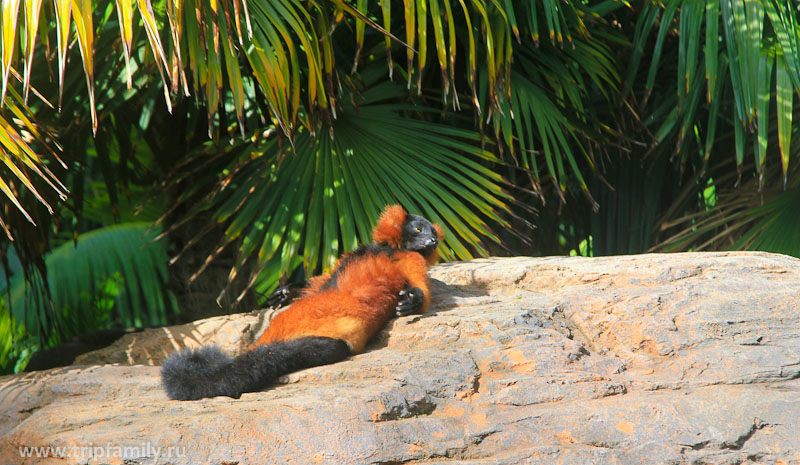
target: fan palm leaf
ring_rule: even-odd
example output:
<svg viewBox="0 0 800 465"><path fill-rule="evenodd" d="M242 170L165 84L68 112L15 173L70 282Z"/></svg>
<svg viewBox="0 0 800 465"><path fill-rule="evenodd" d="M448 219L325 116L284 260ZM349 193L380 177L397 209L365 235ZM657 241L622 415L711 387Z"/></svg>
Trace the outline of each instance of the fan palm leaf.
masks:
<svg viewBox="0 0 800 465"><path fill-rule="evenodd" d="M256 271L249 280L261 291L268 291L277 284L279 278L301 265L307 273L330 269L338 255L370 240L370 231L384 205L398 203L443 225L445 230L443 253L447 258L471 258L474 250L483 250L483 241L500 241L489 225L510 226L498 212L507 210L506 203L512 198L502 190L503 179L489 167L500 161L490 152L480 148L480 134L437 122L438 112L433 108L394 103L393 98L404 93L403 87L383 81L342 100L357 102L354 106L343 105L333 125L334 139L325 135L315 137L305 131L298 132L292 147L282 146L275 136L252 143L240 144L226 155L232 160L227 166L211 164L184 171L175 184L187 183L180 201L193 204L191 216L210 211L216 224L225 225L225 238L214 253L218 253L230 243L239 242L239 260L231 274L232 280L247 263L253 263ZM372 66L367 82L373 82L381 70ZM202 202L195 202L198 195L212 191ZM210 182L218 184L217 190L203 187Z"/></svg>
<svg viewBox="0 0 800 465"><path fill-rule="evenodd" d="M12 278L9 290L9 304L15 320L23 323L30 334L45 340L53 335L64 337L74 336L63 328L81 327L80 323L73 324L65 318L77 322L87 319L92 306L92 298L100 293L99 285L118 274L121 288L116 300L111 321L126 327L137 327L166 324L168 317L177 311L175 299L166 289L167 273L166 269L167 257L164 242L151 242L155 233L149 233L151 223L125 223L95 230L81 235L76 243L70 241L59 246L46 256L46 276L37 275L30 286L22 275ZM42 288L44 281L49 286L47 290Z"/></svg>

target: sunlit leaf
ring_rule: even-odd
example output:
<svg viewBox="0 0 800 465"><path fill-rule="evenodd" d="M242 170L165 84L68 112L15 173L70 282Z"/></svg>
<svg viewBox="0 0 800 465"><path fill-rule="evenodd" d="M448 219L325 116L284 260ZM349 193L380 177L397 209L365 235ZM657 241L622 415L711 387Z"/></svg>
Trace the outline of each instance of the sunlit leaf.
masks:
<svg viewBox="0 0 800 465"><path fill-rule="evenodd" d="M757 126L756 149L755 148L756 160L756 169L761 179L762 179L767 150L769 125L770 126L769 111L773 58L761 55L758 64L759 68L758 71L757 80L758 86L757 90L756 111L757 118L756 122ZM761 181L758 186L761 187Z"/></svg>
<svg viewBox="0 0 800 465"><path fill-rule="evenodd" d="M125 67L127 84L129 91L132 86L131 53L131 48L133 36L133 15L132 0L115 0L120 30L120 34L122 39L123 52L126 65Z"/></svg>
<svg viewBox="0 0 800 465"><path fill-rule="evenodd" d="M777 120L778 131L784 186L786 185L788 167L791 151L791 136L793 115L794 95L790 74L786 67L785 62L778 57L776 71L776 78Z"/></svg>
<svg viewBox="0 0 800 465"><path fill-rule="evenodd" d="M62 106L63 94L63 88L65 80L65 73L67 61L66 56L69 45L69 38L71 22L72 8L72 4L71 0L54 0L55 6L57 43L57 50L59 73L59 102L58 106L60 110Z"/></svg>
<svg viewBox="0 0 800 465"><path fill-rule="evenodd" d="M707 82L707 98L710 103L717 87L718 67L719 60L718 56L719 36L719 0L706 0L706 19L705 24L706 28L705 45L704 53L705 57L705 66Z"/></svg>
<svg viewBox="0 0 800 465"><path fill-rule="evenodd" d="M160 73L164 88L164 95L167 107L171 112L172 104L169 92L170 87L165 76L165 69L169 69L169 65L160 40L157 24L152 5L150 0L137 0L138 4L138 9L142 19L150 44L150 49L155 57L156 62L156 66ZM87 2L90 0L72 0L77 1ZM212 102L208 102L210 107Z"/></svg>
<svg viewBox="0 0 800 465"><path fill-rule="evenodd" d="M26 52L24 72L23 90L24 100L27 103L30 84L31 70L35 48L36 40L36 34L40 23L39 16L42 4L42 0L25 0L26 36L25 52Z"/></svg>
<svg viewBox="0 0 800 465"><path fill-rule="evenodd" d="M74 15L73 17L76 28L78 39L86 80L89 97L89 104L92 120L92 130L96 133L97 127L97 118L94 89L94 30L92 17L93 13L92 4L91 0L72 0Z"/></svg>
<svg viewBox="0 0 800 465"><path fill-rule="evenodd" d="M2 44L0 44L0 78L2 78L2 88L0 91L0 107L5 99L6 92L11 65L14 55L14 50L16 41L17 27L17 22L20 0L0 0L0 24L2 28L0 36L2 39Z"/></svg>

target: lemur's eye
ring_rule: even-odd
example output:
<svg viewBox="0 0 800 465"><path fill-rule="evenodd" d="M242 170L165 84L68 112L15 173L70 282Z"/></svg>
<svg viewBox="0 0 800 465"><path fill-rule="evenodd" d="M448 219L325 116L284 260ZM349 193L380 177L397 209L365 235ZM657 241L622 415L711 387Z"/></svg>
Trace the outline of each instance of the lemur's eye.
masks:
<svg viewBox="0 0 800 465"><path fill-rule="evenodd" d="M415 231L418 233L422 232L421 231L421 228L417 227L416 229L415 227Z"/></svg>

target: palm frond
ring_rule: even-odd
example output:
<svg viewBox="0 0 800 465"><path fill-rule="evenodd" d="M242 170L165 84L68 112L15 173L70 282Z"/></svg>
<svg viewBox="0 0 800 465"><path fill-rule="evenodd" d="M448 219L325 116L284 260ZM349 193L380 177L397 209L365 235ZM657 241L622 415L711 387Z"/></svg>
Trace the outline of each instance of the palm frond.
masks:
<svg viewBox="0 0 800 465"><path fill-rule="evenodd" d="M404 92L400 85L384 82L343 100L357 102L355 106L341 108L332 128L335 138L299 131L292 147L281 146L278 139L271 137L256 143L239 145L232 153L234 160L226 166L210 165L185 176L193 181L194 189L188 185L180 201L194 203L193 214L210 211L216 224L225 225L225 243L216 248L217 254L233 241L239 244L239 259L230 277L251 264L256 269L249 281L260 291L268 291L277 284L279 278L301 265L309 273L330 268L339 254L371 240L370 231L384 205L396 202L443 225L446 232L442 254L447 258L471 259L474 250L483 250L484 241L500 242L488 224L510 227L498 212L507 211L506 203L512 198L502 190L503 179L489 167L500 161L490 152L480 148L480 134L436 122L438 112L432 108L385 102L396 92ZM219 189L200 187L204 181L218 183ZM197 203L197 196L210 191L215 192ZM373 67L372 80L381 72ZM220 170L230 174L218 178Z"/></svg>
<svg viewBox="0 0 800 465"><path fill-rule="evenodd" d="M49 147L42 143L45 135L30 115L30 111L24 103L22 97L11 87L8 91L10 98L6 98L5 109L0 110L0 171L0 190L7 201L31 224L36 224L33 213L23 205L23 194L27 192L35 198L36 203L45 207L49 213L53 214L53 204L66 196L67 189L49 168L45 160L49 159L59 163L65 167L55 152L49 151L42 155L41 150ZM5 214L0 214L0 225L9 239L14 241L13 225L4 219Z"/></svg>
<svg viewBox="0 0 800 465"><path fill-rule="evenodd" d="M0 373L6 374L11 373L17 373L23 369L33 351L35 351L36 343L26 331L24 326L20 324L14 319L9 310L5 300L0 298Z"/></svg>
<svg viewBox="0 0 800 465"><path fill-rule="evenodd" d="M306 89L307 107L327 108L332 79L325 81L321 64L332 57L323 57L316 25L329 13L326 3L304 6L292 0L282 0L252 3L250 11L247 1L235 0L219 2L211 0L190 0L184 2L137 0L135 13L128 0L114 2L119 22L118 33L125 61L125 77L129 90L132 85L132 74L146 58L132 56L133 40L143 28L156 69L161 77L167 107L172 108L173 94L181 90L188 96L190 82L196 95L204 97L208 110L209 132L213 134L214 122L223 90L230 90L234 99L234 107L240 126L244 126L242 110L246 107L242 58L247 60L254 76L262 86L275 123L290 135L297 127L301 88ZM55 9L41 8L41 1L25 0L26 34L20 34L19 0L3 2L1 59L2 97L6 94L15 65L16 46L25 51L25 76L22 93L27 96L31 84L30 70L38 37L48 37L48 28L54 25L58 41L56 55L59 62L59 95L63 96L70 34L74 24L85 75L93 130L97 130L98 121L95 88L97 47L106 45L96 40L108 22L108 16L100 17L102 24L95 24L95 10L89 1L55 1ZM301 73L301 62L304 57L306 65ZM187 80L185 68L193 78Z"/></svg>
<svg viewBox="0 0 800 465"><path fill-rule="evenodd" d="M148 233L151 223L125 223L95 230L80 236L76 245L71 241L59 246L46 256L46 277L38 275L29 284L23 276L14 276L9 287L11 312L16 320L24 323L29 333L42 339L57 333L64 337L73 336L63 330L71 324L65 318L76 321L88 319L87 312L91 311L92 299L100 293L100 286L117 274L121 281L111 320L106 322L128 327L137 327L166 324L168 316L175 314L177 310L175 298L165 287L167 280L165 242L151 242L156 233ZM45 281L49 287L43 288Z"/></svg>
<svg viewBox="0 0 800 465"><path fill-rule="evenodd" d="M697 178L700 186L688 185L684 187L685 194L675 199L675 203L657 225L663 240L652 249L664 251L699 250L762 250L800 256L796 231L796 212L800 204L800 169L795 162L787 168L787 184L776 182L784 176L784 163L767 163L762 173L755 172L752 162L744 165L744 175L734 160L726 157L722 162L708 169L707 177ZM773 148L778 145L777 140L786 137L775 120L781 116L773 115L770 124L771 130L767 135ZM789 150L792 157L797 157L800 152L800 146L795 137ZM758 147L752 146L749 150L755 152Z"/></svg>
<svg viewBox="0 0 800 465"><path fill-rule="evenodd" d="M646 2L637 22L633 45L634 54L628 68L625 88L630 89L637 78L642 56L655 24L660 23L642 95L634 104L641 115L656 110L647 106L655 88L657 73L664 73L664 68L676 70L676 106L655 132L657 142L676 137L675 153L681 153L683 161L694 140L700 138L704 158L708 161L717 133L718 123L730 125L736 136L735 159L740 168L744 162L745 142L751 139L754 145L755 169L762 179L768 152L768 135L775 120L768 114L773 100L777 100L778 120L784 140L778 151L783 163L789 165L788 128L791 124L791 94L800 90L800 62L796 58L800 46L798 12L787 3L773 0L742 2L727 0L700 2L670 0L662 7ZM662 54L671 30L678 33L677 54ZM699 103L704 100L710 106L708 123L704 125L698 123ZM720 102L731 102L734 115L732 122L726 112L720 111ZM704 75L705 85L698 79L698 75ZM674 68L664 60L674 60Z"/></svg>
<svg viewBox="0 0 800 465"><path fill-rule="evenodd" d="M559 49L547 43L535 48L525 44L518 46L514 56L515 63L509 75L507 95L499 96L497 111L491 113L495 136L510 150L511 158L520 166L530 171L534 190L540 192L542 176L551 179L563 202L568 180L574 180L580 190L590 198L589 189L579 166L588 166L591 171L595 163L589 154L588 142L602 140L605 130L593 113L592 94L598 91L608 98L619 80L615 70L610 50L604 44L594 43L577 33L567 37L572 46ZM562 33L570 30L563 26ZM489 82L482 82L483 89Z"/></svg>

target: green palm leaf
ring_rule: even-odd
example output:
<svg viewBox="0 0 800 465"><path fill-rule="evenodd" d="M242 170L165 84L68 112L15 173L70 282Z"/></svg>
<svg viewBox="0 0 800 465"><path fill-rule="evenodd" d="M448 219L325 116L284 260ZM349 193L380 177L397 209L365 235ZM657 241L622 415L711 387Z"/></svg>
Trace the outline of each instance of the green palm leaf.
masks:
<svg viewBox="0 0 800 465"><path fill-rule="evenodd" d="M15 373L21 371L24 367L32 352L35 351L36 343L27 333L24 326L19 324L10 313L5 300L0 299L0 373ZM14 366L10 365L14 362Z"/></svg>
<svg viewBox="0 0 800 465"><path fill-rule="evenodd" d="M630 88L640 65L640 56L658 17L661 25L653 49L643 99L635 105L641 114L658 111L654 106L647 108L649 96L655 87L657 73L664 73L666 59L675 60L677 106L670 117L662 121L657 133L656 143L677 136L676 152L686 155L693 140L692 132L705 141L702 150L707 161L716 136L718 123L732 124L737 143L735 149L736 162L741 167L744 160L744 145L753 133L755 168L762 177L768 153L768 135L775 120L769 114L772 99L777 99L782 138L787 140L792 90L800 92L800 63L797 59L800 41L797 11L787 3L774 0L743 2L726 0L699 2L684 0L669 0L662 10L650 3L645 5L637 23L633 46L634 54L627 71L626 88ZM664 55L666 34L677 25L680 32L676 54ZM711 106L708 123L705 128L698 124L697 117L701 93ZM719 99L733 102L734 120L730 121L728 113L719 111ZM789 145L782 144L779 151L783 164L788 165ZM702 86L695 76L702 73L706 78L706 85ZM672 20L677 15L677 23Z"/></svg>
<svg viewBox="0 0 800 465"><path fill-rule="evenodd" d="M592 170L595 162L587 155L586 145L589 141L601 139L602 126L598 126L592 114L591 94L596 90L609 94L619 79L614 68L609 49L602 44L594 44L581 38L574 38L573 48L555 53L547 53L556 50L543 43L538 49L523 45L519 46L515 55L515 66L511 69L508 97L502 96L498 102L499 110L492 115L495 135L508 147L515 162L531 172L534 190L539 191L542 177L550 178L562 199L569 179L574 179L580 190L590 198L589 191L580 167L588 165Z"/></svg>
<svg viewBox="0 0 800 465"><path fill-rule="evenodd" d="M699 200L700 208L695 209L671 207L673 212L688 211L663 218L658 229L669 233L653 250L668 251L693 250L760 250L788 254L800 258L800 243L797 239L798 223L796 212L800 206L800 171L796 164L790 166L788 173L788 184L784 187L777 181L783 177L783 164L767 164L762 176L751 176L739 185L736 179L741 177L734 160L729 160L708 170L713 180L708 182L704 194ZM768 135L772 141L780 137L779 131L773 131ZM791 154L796 157L800 147L794 143ZM693 202L692 196L687 196L683 201L689 203ZM767 181L761 189L762 179ZM754 152L758 147L751 147Z"/></svg>
<svg viewBox="0 0 800 465"><path fill-rule="evenodd" d="M437 123L437 111L424 107L390 103L393 97L405 91L400 85L383 83L360 91L357 97L344 97L342 101L358 101L357 106L342 107L332 125L333 140L325 134L314 137L303 130L296 135L293 148L280 145L274 136L256 144L242 144L237 147L235 160L225 169L232 174L218 179L219 166L206 167L206 182L219 182L222 189L193 209L193 214L209 210L217 223L226 225L226 241L240 243L238 270L255 261L251 284L256 284L259 291L268 291L276 285L279 277L302 265L307 273L330 268L339 254L371 240L370 231L383 207L396 202L443 225L446 233L442 253L447 258L471 259L474 250L484 250L484 241L498 243L499 238L488 225L510 226L498 212L507 211L506 203L512 198L501 189L503 179L489 167L499 161L492 153L480 148L480 136L475 132ZM183 198L188 201L209 188L199 187L185 191ZM364 81L373 82L382 72L373 66ZM196 187L202 168L188 177Z"/></svg>
<svg viewBox="0 0 800 465"><path fill-rule="evenodd" d="M100 286L117 274L120 279L121 289L117 295L111 319L104 323L132 327L166 324L168 316L177 312L175 299L166 289L167 275L165 242L151 242L155 232L148 233L150 223L125 223L100 229L81 235L76 245L70 241L58 247L46 256L48 290L43 289L40 275L27 284L21 275L12 279L10 290L11 310L16 320L22 322L31 334L44 338L54 334L69 338L69 328L80 327L80 321L89 318L93 298L101 293ZM47 301L52 298L52 305Z"/></svg>

